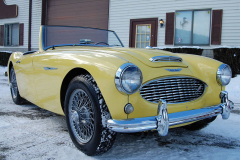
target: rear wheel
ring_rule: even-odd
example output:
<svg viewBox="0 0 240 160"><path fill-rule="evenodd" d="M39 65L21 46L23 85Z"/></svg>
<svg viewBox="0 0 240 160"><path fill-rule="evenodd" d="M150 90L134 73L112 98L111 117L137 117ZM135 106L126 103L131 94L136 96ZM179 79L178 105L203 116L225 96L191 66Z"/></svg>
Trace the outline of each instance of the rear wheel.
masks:
<svg viewBox="0 0 240 160"><path fill-rule="evenodd" d="M64 110L65 112L66 120L70 136L73 142L77 148L83 152L88 155L95 155L103 153L109 150L112 146L116 137L116 133L112 131L107 128L107 120L111 117L105 102L99 89L92 76L88 75L82 75L74 78L70 83L66 93Z"/></svg>
<svg viewBox="0 0 240 160"><path fill-rule="evenodd" d="M212 122L216 119L217 116L215 116L210 118L209 118L199 121L196 122L186 126L184 126L182 127L188 130L193 131L200 130L206 127Z"/></svg>
<svg viewBox="0 0 240 160"><path fill-rule="evenodd" d="M13 102L18 105L24 104L25 100L26 99L24 99L20 96L17 83L16 76L13 66L10 70L10 78L9 76L10 80L10 89Z"/></svg>

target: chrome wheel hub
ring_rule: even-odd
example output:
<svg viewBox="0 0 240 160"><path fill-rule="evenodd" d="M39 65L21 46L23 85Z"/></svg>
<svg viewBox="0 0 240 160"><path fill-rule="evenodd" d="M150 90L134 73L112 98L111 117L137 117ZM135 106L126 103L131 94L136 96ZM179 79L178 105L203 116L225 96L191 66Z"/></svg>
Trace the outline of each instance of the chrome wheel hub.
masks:
<svg viewBox="0 0 240 160"><path fill-rule="evenodd" d="M76 122L74 123L79 124L79 116L77 112L78 111L72 111L71 114L73 122Z"/></svg>
<svg viewBox="0 0 240 160"><path fill-rule="evenodd" d="M69 109L68 107L69 114L69 118L70 126L76 139L79 143L86 143L90 141L94 133L94 117L93 106L90 98L86 92L81 89L77 89L73 91L70 97L69 104Z"/></svg>

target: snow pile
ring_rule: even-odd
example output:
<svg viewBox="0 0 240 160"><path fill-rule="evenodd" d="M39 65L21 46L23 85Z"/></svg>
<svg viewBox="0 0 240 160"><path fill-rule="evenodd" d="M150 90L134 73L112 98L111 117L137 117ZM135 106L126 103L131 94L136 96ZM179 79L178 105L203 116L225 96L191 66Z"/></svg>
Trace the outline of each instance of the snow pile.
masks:
<svg viewBox="0 0 240 160"><path fill-rule="evenodd" d="M1 66L0 67L0 75L4 75L4 71L5 73L7 71L7 67Z"/></svg>
<svg viewBox="0 0 240 160"><path fill-rule="evenodd" d="M0 52L8 53L12 54L14 52L10 51L2 51Z"/></svg>
<svg viewBox="0 0 240 160"><path fill-rule="evenodd" d="M154 49L160 49L175 48L190 48L201 49L205 49L203 47L197 46L174 46L168 47L165 46L161 47L151 47ZM224 48L240 48L240 46L215 46L217 47L213 47L213 49Z"/></svg>
<svg viewBox="0 0 240 160"><path fill-rule="evenodd" d="M170 47L151 47L154 49L165 49L172 48L170 49L175 48L189 48L200 49L204 49L202 47L196 46L174 46Z"/></svg>

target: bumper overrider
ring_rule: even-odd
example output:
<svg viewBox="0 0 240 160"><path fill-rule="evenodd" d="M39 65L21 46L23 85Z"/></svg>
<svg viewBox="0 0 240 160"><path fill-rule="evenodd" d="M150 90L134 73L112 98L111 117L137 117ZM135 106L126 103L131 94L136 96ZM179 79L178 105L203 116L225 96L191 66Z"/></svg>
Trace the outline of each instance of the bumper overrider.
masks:
<svg viewBox="0 0 240 160"><path fill-rule="evenodd" d="M200 109L179 112L168 114L167 109L167 104L165 100L159 100L157 115L157 116L148 117L131 119L121 120L108 119L107 124L108 128L116 132L127 133L139 132L151 130L156 129L161 137L167 135L169 128L169 126L172 126L196 121L201 120L215 116L219 115L220 114L222 115L222 119L228 119L230 115L231 109L232 111L234 107L234 103L228 99L228 92L224 91L222 91L220 95L221 99L221 104Z"/></svg>

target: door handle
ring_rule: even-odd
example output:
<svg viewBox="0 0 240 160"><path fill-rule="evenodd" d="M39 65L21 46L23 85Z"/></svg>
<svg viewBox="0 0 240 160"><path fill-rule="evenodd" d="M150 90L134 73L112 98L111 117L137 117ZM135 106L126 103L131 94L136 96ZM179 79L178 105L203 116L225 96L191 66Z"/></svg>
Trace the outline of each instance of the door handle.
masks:
<svg viewBox="0 0 240 160"><path fill-rule="evenodd" d="M22 61L19 60L15 63L20 63Z"/></svg>

